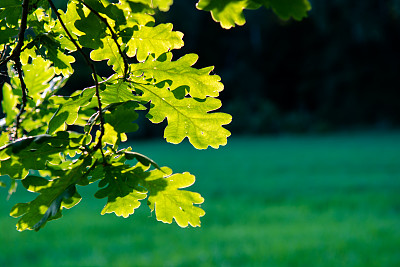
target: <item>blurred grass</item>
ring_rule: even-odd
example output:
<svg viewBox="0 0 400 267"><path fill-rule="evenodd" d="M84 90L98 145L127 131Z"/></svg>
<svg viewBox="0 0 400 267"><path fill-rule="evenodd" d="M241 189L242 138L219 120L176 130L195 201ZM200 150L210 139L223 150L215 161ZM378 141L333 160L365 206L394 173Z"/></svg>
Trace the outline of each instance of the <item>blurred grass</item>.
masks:
<svg viewBox="0 0 400 267"><path fill-rule="evenodd" d="M17 220L5 215L16 201L31 199L19 192L10 201L0 203L0 266L400 266L400 132L374 133L370 132L324 136L245 137L230 139L228 145L218 150L197 151L187 144L172 145L156 141L132 142L133 149L151 157L161 165L169 166L176 172L190 171L198 178L192 189L201 193L206 200L202 207L208 212L202 220L202 227L181 229L175 224L169 225L157 222L144 204L128 220L111 215L98 215L105 201L93 199L96 187L78 189L85 197L77 207L65 211L62 219L50 222L39 232L16 232L14 226ZM1 188L0 197L4 199L5 190Z"/></svg>

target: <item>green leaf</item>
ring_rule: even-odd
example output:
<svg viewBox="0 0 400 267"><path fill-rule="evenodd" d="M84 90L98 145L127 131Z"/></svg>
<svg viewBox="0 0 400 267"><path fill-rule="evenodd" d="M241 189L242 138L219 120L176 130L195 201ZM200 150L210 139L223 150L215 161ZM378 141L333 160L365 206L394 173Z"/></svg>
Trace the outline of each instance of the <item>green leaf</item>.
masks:
<svg viewBox="0 0 400 267"><path fill-rule="evenodd" d="M9 136L7 132L1 132L0 135L0 147L4 146L5 145L9 142Z"/></svg>
<svg viewBox="0 0 400 267"><path fill-rule="evenodd" d="M4 19L9 26L13 26L18 27L18 21L21 17L22 9L22 0L1 0L0 3L0 21Z"/></svg>
<svg viewBox="0 0 400 267"><path fill-rule="evenodd" d="M212 17L216 22L220 22L222 28L228 29L235 26L236 24L241 26L245 24L245 18L243 12L244 9L252 7L257 9L260 5L252 6L254 4L252 0L200 0L196 5L198 9L211 12Z"/></svg>
<svg viewBox="0 0 400 267"><path fill-rule="evenodd" d="M1 32L0 37L0 44L6 44L11 42L9 41L15 41L15 40L11 38L17 35L19 30L18 29L17 27L10 27L7 25L5 20L1 20L3 21L0 21L0 28ZM1 12L0 10L0 14L1 16Z"/></svg>
<svg viewBox="0 0 400 267"><path fill-rule="evenodd" d="M0 3L0 8L8 8L12 7L14 8L21 7L22 3L22 0L2 0Z"/></svg>
<svg viewBox="0 0 400 267"><path fill-rule="evenodd" d="M54 96L50 98L54 103L61 105L57 111L50 120L48 129L47 133L51 134L60 129L65 129L65 123L71 125L77 120L78 116L78 112L80 108L85 106L89 104L91 100L95 93L95 87L90 87L92 88L87 88L82 91L82 93L76 96L70 97Z"/></svg>
<svg viewBox="0 0 400 267"><path fill-rule="evenodd" d="M39 193L41 194L32 201L28 203L18 203L11 210L10 215L14 217L18 217L22 216L17 223L17 228L19 231L28 230L38 230L49 220L61 217L61 210L63 207L70 208L79 203L81 197L76 191L75 184L84 174L86 170L88 162L86 161L79 161L75 163L73 168L66 170L64 176L53 180L47 180L41 177L33 176L29 176L23 181L23 185L31 191Z"/></svg>
<svg viewBox="0 0 400 267"><path fill-rule="evenodd" d="M167 223L172 223L173 218L180 227L187 227L189 224L194 227L201 225L200 221L200 217L204 216L205 212L199 207L195 206L195 204L202 204L204 201L200 194L180 189L185 188L193 184L195 180L194 176L187 172L180 174L166 175L166 173L171 173L170 169L164 167L159 170L155 170L151 171L149 176L144 178L143 186L149 191L148 205L152 211L155 210L157 220Z"/></svg>
<svg viewBox="0 0 400 267"><path fill-rule="evenodd" d="M115 82L111 81L105 82L107 83L102 83L100 88L103 89L100 93L102 103L106 104L106 105L114 103L126 102L131 100L135 100L136 99L131 90L130 87L129 83L122 80L118 80Z"/></svg>
<svg viewBox="0 0 400 267"><path fill-rule="evenodd" d="M11 196L11 195L15 193L17 189L17 185L18 185L16 181L17 180L11 180L11 182L8 192L7 200L9 200Z"/></svg>
<svg viewBox="0 0 400 267"><path fill-rule="evenodd" d="M221 103L218 99L212 98L208 98L201 100L190 98L177 99L171 91L169 91L162 83L157 85L145 84L135 84L135 88L143 92L142 99L151 102L151 107L147 117L154 123L160 123L167 117L168 124L164 132L164 136L168 142L176 144L181 142L186 136L195 148L201 149L205 149L209 146L216 148L227 143L227 137L230 136L230 132L221 126L231 122L231 116L224 113L208 113L221 107Z"/></svg>
<svg viewBox="0 0 400 267"><path fill-rule="evenodd" d="M61 42L64 38L63 39L57 38L49 34L45 34L37 36L38 47L39 45L47 49L46 58L52 62L55 69L56 74L62 73L65 77L73 73L73 69L71 63L75 62L75 58L73 56L64 54L65 53L61 50L63 45ZM69 49L69 43L67 43L68 47Z"/></svg>
<svg viewBox="0 0 400 267"><path fill-rule="evenodd" d="M0 148L0 175L8 175L14 179L24 179L29 170L42 170L47 168L49 164L60 164L63 158L60 153L66 154L79 149L80 143L82 143L85 136L81 135L75 138L70 138L70 134L67 132L57 132L56 136L45 134L23 138L17 140Z"/></svg>
<svg viewBox="0 0 400 267"><path fill-rule="evenodd" d="M2 88L3 96L2 104L3 112L5 112L6 116L6 125L9 125L13 123L18 113L18 110L16 106L18 103L18 96L14 95L13 92L11 85L7 83L4 83Z"/></svg>
<svg viewBox="0 0 400 267"><path fill-rule="evenodd" d="M93 12L89 12L88 16L80 16L80 19L75 22L75 28L84 33L83 35L79 36L79 43L83 46L94 49L97 49L103 46L103 44L101 41L102 38L106 37L106 26Z"/></svg>
<svg viewBox="0 0 400 267"><path fill-rule="evenodd" d="M137 131L138 125L132 122L138 118L138 114L134 110L140 106L137 102L128 101L130 102L121 103L115 106L115 108L110 109L104 114L105 126L105 132L102 141L109 144L114 146L118 144L120 141L125 142L127 139L126 133L133 132ZM100 133L98 131L98 136Z"/></svg>
<svg viewBox="0 0 400 267"><path fill-rule="evenodd" d="M311 10L311 6L308 0L253 0L256 2L261 4L267 8L271 8L279 17L286 20L292 17L297 20L300 20L307 17L307 11Z"/></svg>
<svg viewBox="0 0 400 267"><path fill-rule="evenodd" d="M298 21L307 16L307 12L312 8L308 0L200 0L197 4L198 9L206 11L210 11L213 19L221 24L221 27L228 29L235 26L235 24L240 25L245 25L245 18L243 12L244 9L256 9L263 5L266 8L271 8L281 19L288 19L292 17Z"/></svg>
<svg viewBox="0 0 400 267"><path fill-rule="evenodd" d="M154 15L154 10L147 6L143 4L130 2L130 0L121 0L117 6L123 11L125 20L122 22L126 22L119 25L116 25L119 30L122 30L129 27L133 27L135 25L154 25L154 18L150 15ZM122 41L126 42L130 39Z"/></svg>
<svg viewBox="0 0 400 267"><path fill-rule="evenodd" d="M107 65L112 66L113 70L121 76L123 76L124 72L124 62L122 57L118 50L117 44L114 41L111 37L112 36L107 36L101 40L103 44L102 47L96 50L92 50L90 54L91 59L98 61L107 60Z"/></svg>
<svg viewBox="0 0 400 267"><path fill-rule="evenodd" d="M74 38L75 39L76 39L74 35L84 35L85 33L79 30L75 27L75 23L82 18L78 15L82 13L82 8L80 4L78 4L74 1L68 1L67 8L67 10L64 14L63 10L57 10L60 14L60 16L69 32L71 33ZM53 30L58 33L67 36L60 22L57 20L56 24Z"/></svg>
<svg viewBox="0 0 400 267"><path fill-rule="evenodd" d="M41 57L37 57L32 60L31 64L22 65L22 69L24 73L24 79L26 86L29 91L29 96L32 97L33 101L36 102L40 99L42 95L46 90L50 88L51 85L49 83L55 75L55 71L54 67L51 67L51 62L45 60Z"/></svg>
<svg viewBox="0 0 400 267"><path fill-rule="evenodd" d="M138 127L137 123L131 123L138 118L138 114L136 113L135 109L139 107L138 103L130 101L117 106L112 112L109 112L104 115L105 122L111 125L117 133L127 133L137 131Z"/></svg>
<svg viewBox="0 0 400 267"><path fill-rule="evenodd" d="M170 7L173 3L173 0L123 0L126 1L145 4L151 7L152 8L158 8L162 11L168 11Z"/></svg>
<svg viewBox="0 0 400 267"><path fill-rule="evenodd" d="M158 56L164 53L173 49L178 49L182 47L184 43L182 39L184 35L180 32L172 31L173 25L169 23L167 24L160 24L155 27L141 26L136 26L132 28L128 28L121 32L120 36L124 39L128 39L127 46L127 54L130 58L136 55L137 61L145 61L149 54L154 54Z"/></svg>
<svg viewBox="0 0 400 267"><path fill-rule="evenodd" d="M217 75L210 75L210 73L213 69L213 67L208 67L201 69L197 69L190 67L198 61L198 56L195 54L188 54L175 61L171 61L172 57L172 53L166 53L155 59L152 54L144 63L135 64L131 64L132 74L137 76L144 75L145 78L150 78L154 79L156 83L169 80L172 81L171 90L177 89L179 87L187 87L188 92L192 97L204 99L208 96L217 97L223 89L223 84L220 82L221 78Z"/></svg>
<svg viewBox="0 0 400 267"><path fill-rule="evenodd" d="M96 192L95 197L98 198L103 198L108 197L107 203L101 212L102 216L106 213L114 213L118 216L122 216L125 218L134 213L134 210L140 206L140 200L146 198L147 194L138 190L138 188L135 188L135 182L129 181L132 177L125 170L131 166L123 165L125 166L113 166L105 168L105 178L99 183L99 187L106 187Z"/></svg>

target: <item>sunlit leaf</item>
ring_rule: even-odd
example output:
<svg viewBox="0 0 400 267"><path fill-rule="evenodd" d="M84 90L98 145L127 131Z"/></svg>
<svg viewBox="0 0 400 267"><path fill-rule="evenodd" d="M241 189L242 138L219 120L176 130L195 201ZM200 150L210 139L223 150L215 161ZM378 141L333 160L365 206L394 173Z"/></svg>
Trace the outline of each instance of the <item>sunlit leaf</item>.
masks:
<svg viewBox="0 0 400 267"><path fill-rule="evenodd" d="M213 19L221 24L221 27L228 29L235 26L235 24L240 25L244 25L246 21L243 12L246 9L256 9L262 6L266 8L271 8L277 15L283 19L288 19L292 17L298 21L307 16L307 13L311 8L310 4L308 0L200 0L197 4L198 9L206 11L210 11Z"/></svg>
<svg viewBox="0 0 400 267"><path fill-rule="evenodd" d="M49 123L48 133L51 134L57 130L65 128L65 123L71 125L77 120L78 116L78 112L80 108L85 106L89 104L91 100L95 93L95 88L87 88L80 94L76 96L70 97L55 96L50 99L56 104L59 104L60 106L56 113L53 116Z"/></svg>
<svg viewBox="0 0 400 267"><path fill-rule="evenodd" d="M112 67L114 71L122 76L125 70L124 62L122 56L119 52L118 47L114 40L113 40L111 36L107 36L101 40L103 44L100 48L91 52L90 56L93 60L98 61L107 60L107 64Z"/></svg>
<svg viewBox="0 0 400 267"><path fill-rule="evenodd" d="M26 85L33 100L36 102L41 98L42 93L50 87L49 81L55 76L55 71L54 67L51 67L51 61L45 61L42 57L38 57L31 60L31 64L27 64L22 67L24 72L25 80Z"/></svg>
<svg viewBox="0 0 400 267"><path fill-rule="evenodd" d="M140 3L145 4L151 7L152 8L158 8L162 11L168 11L171 5L173 4L173 0L123 0L126 1Z"/></svg>
<svg viewBox="0 0 400 267"><path fill-rule="evenodd" d="M116 167L112 168L106 167L105 170L105 178L99 183L99 187L105 187L96 192L95 197L99 198L103 198L108 197L107 203L100 214L110 213L114 213L118 216L128 217L129 215L133 214L135 209L139 207L141 203L139 200L146 198L147 194L138 190L136 183L128 180L132 177L126 173L127 165L124 166Z"/></svg>
<svg viewBox="0 0 400 267"><path fill-rule="evenodd" d="M18 113L17 105L19 101L18 100L18 96L14 95L10 84L4 82L2 90L3 95L2 104L3 111L6 115L6 125L9 125L14 122L15 118L15 117Z"/></svg>
<svg viewBox="0 0 400 267"><path fill-rule="evenodd" d="M136 56L139 61L143 61L147 58L149 54L161 55L161 54L174 49L180 49L183 45L183 34L180 32L172 31L172 24L161 24L154 27L140 26L136 26L132 28L128 28L123 31L120 35L123 39L130 39L127 43L127 55L131 57Z"/></svg>
<svg viewBox="0 0 400 267"><path fill-rule="evenodd" d="M200 226L200 217L204 216L205 212L199 207L195 205L204 203L204 200L200 194L184 190L180 190L193 184L195 180L195 177L187 172L180 174L169 175L172 171L169 169L164 167L159 170L155 170L151 171L149 176L145 177L143 185L149 192L148 204L151 210L155 210L157 220L167 223L172 223L173 218L180 227L187 227L189 224L194 227Z"/></svg>
<svg viewBox="0 0 400 267"><path fill-rule="evenodd" d="M33 176L26 178L23 183L28 190L39 193L41 194L29 203L17 203L12 209L10 215L14 217L18 217L22 216L17 223L17 230L22 231L27 229L32 230L39 230L48 220L58 218L61 216L61 211L62 207L69 208L79 203L81 197L76 191L75 184L84 173L86 169L87 164L86 160L75 163L76 167L66 171L64 176L53 180L48 180L41 177Z"/></svg>
<svg viewBox="0 0 400 267"><path fill-rule="evenodd" d="M217 75L210 75L210 73L213 69L213 67L207 67L202 69L198 69L191 67L198 60L198 56L194 54L187 54L176 61L172 61L172 53L166 53L156 59L151 55L144 63L142 63L131 65L132 74L139 76L143 74L145 78L153 78L156 83L164 81L173 81L170 87L171 91L180 87L184 87L192 97L205 99L208 96L216 97L223 89L223 85L220 81L221 78Z"/></svg>
<svg viewBox="0 0 400 267"><path fill-rule="evenodd" d="M231 122L231 116L227 114L218 112L210 113L221 107L221 102L217 99L209 97L203 100L199 100L192 98L177 99L171 91L167 89L163 83L155 85L147 84L136 84L135 88L143 92L142 96L143 100L150 101L152 106L147 116L153 123L161 123L166 117L168 124L164 132L164 136L168 142L176 144L181 142L187 136L192 145L199 149L204 149L210 146L216 148L227 143L227 137L230 136L230 132L221 126Z"/></svg>

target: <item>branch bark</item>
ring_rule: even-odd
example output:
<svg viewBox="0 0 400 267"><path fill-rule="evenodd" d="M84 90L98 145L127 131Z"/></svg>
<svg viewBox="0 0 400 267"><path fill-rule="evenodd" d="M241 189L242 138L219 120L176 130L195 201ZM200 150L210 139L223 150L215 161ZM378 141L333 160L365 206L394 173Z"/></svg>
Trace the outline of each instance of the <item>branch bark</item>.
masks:
<svg viewBox="0 0 400 267"><path fill-rule="evenodd" d="M9 61L12 60L19 58L21 51L21 49L23 45L25 32L27 27L27 18L29 10L29 1L31 0L24 0L22 4L22 13L21 18L20 29L18 35L18 42L16 46L13 50L9 57L6 58L1 61L0 60L0 65L5 64Z"/></svg>
<svg viewBox="0 0 400 267"><path fill-rule="evenodd" d="M108 22L106 18L101 15L94 9L83 1L81 0L78 1L83 4L86 7L94 14L104 23L111 33L112 38L118 49L118 51L120 55L123 60L124 64L124 79L128 78L127 77L128 67L128 63L126 57L126 56L122 51L121 47L118 42L118 37L117 35Z"/></svg>
<svg viewBox="0 0 400 267"><path fill-rule="evenodd" d="M104 135L105 130L104 128L105 120L104 122L104 117L102 113L102 105L100 96L99 83L97 73L93 63L89 57L85 54L82 48L76 41L68 30L59 13L53 2L51 0L47 0L51 8L55 14L62 27L68 36L71 41L74 45L78 51L83 57L87 64L90 68L92 71L93 76L95 83L95 93L97 98L97 102L99 111L100 125L100 133L98 143L95 145L94 150L100 149L103 159L104 163L105 162L105 158L102 147L102 138Z"/></svg>
<svg viewBox="0 0 400 267"><path fill-rule="evenodd" d="M0 65L6 63L12 59L15 63L15 67L17 71L21 86L22 94L22 98L20 108L15 120L15 127L14 132L11 136L11 139L14 140L18 139L18 130L20 125L21 115L24 113L27 102L27 90L26 85L24 81L21 63L20 58L21 49L23 45L24 41L25 32L27 28L27 18L29 10L29 0L24 0L22 4L22 11L20 29L18 35L18 42L16 46L9 57L2 61Z"/></svg>

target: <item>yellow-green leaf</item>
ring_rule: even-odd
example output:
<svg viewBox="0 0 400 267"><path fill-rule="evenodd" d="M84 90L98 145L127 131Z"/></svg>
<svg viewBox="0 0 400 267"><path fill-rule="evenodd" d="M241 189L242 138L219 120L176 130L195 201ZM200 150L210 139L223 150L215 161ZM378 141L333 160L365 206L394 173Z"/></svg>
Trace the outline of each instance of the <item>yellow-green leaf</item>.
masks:
<svg viewBox="0 0 400 267"><path fill-rule="evenodd" d="M155 59L153 55L148 58L144 63L134 64L131 65L132 74L139 76L144 75L145 78L150 78L154 79L156 83L169 80L173 82L172 83L169 89L173 90L179 87L188 87L185 88L192 97L204 99L208 96L217 97L224 87L220 80L222 79L217 75L210 75L210 73L213 69L213 67L209 67L198 69L191 67L193 65L197 62L198 58L197 54L187 54L176 61L172 61L172 53L166 53Z"/></svg>
<svg viewBox="0 0 400 267"><path fill-rule="evenodd" d="M152 106L147 116L153 123L160 123L167 117L168 124L164 132L164 136L168 142L176 144L182 142L187 136L191 144L196 148L201 149L205 149L209 146L216 148L227 143L227 137L230 136L230 132L221 126L231 122L231 115L219 112L209 113L221 107L221 102L217 99L209 97L203 100L199 100L192 98L177 99L171 91L162 84L153 85L149 84L136 84L135 88L143 92L142 99L146 101L151 101Z"/></svg>

